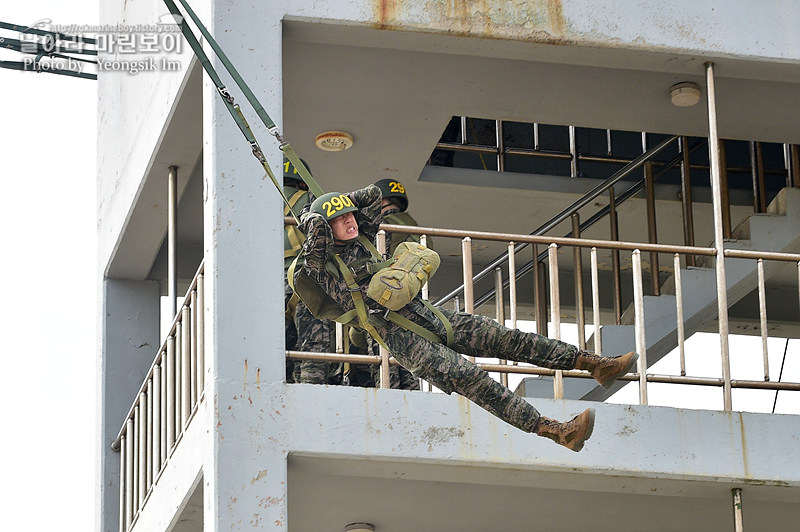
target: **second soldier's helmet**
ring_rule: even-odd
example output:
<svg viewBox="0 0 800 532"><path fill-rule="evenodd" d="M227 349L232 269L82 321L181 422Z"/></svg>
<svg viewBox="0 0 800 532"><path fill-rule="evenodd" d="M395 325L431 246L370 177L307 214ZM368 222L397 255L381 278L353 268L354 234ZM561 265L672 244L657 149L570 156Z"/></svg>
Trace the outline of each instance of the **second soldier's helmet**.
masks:
<svg viewBox="0 0 800 532"><path fill-rule="evenodd" d="M338 192L329 192L315 199L311 205L310 210L323 216L326 222L347 213L357 211L357 209L350 198L346 194Z"/></svg>
<svg viewBox="0 0 800 532"><path fill-rule="evenodd" d="M287 157L284 157L283 162L283 186L293 186L298 183L302 183L303 179L298 171ZM301 163L308 169L310 174L310 168L304 159L300 159Z"/></svg>
<svg viewBox="0 0 800 532"><path fill-rule="evenodd" d="M375 184L381 191L383 198L392 198L400 207L401 211L406 211L409 203L403 184L395 179L387 178L377 181Z"/></svg>

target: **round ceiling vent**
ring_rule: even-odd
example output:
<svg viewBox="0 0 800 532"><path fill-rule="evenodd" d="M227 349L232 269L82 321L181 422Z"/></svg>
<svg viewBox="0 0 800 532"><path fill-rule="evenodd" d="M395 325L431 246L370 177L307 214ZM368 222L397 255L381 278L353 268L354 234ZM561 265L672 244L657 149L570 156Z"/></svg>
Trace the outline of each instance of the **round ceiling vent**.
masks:
<svg viewBox="0 0 800 532"><path fill-rule="evenodd" d="M698 103L701 95L701 91L698 84L691 82L682 82L674 85L670 88L671 101L673 105L680 107L689 107Z"/></svg>
<svg viewBox="0 0 800 532"><path fill-rule="evenodd" d="M325 151L343 151L348 149L353 145L354 141L352 135L342 131L327 131L317 135L315 139L315 143L317 147Z"/></svg>

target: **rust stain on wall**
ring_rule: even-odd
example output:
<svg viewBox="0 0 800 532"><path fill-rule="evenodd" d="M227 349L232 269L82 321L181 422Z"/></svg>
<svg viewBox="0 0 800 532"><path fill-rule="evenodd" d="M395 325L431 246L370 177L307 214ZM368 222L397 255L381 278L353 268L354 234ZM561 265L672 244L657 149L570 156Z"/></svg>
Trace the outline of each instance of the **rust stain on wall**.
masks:
<svg viewBox="0 0 800 532"><path fill-rule="evenodd" d="M396 18L397 10L400 0L377 0L375 7L376 15L376 19L378 22L378 28L385 29L390 24L388 23Z"/></svg>
<svg viewBox="0 0 800 532"><path fill-rule="evenodd" d="M402 0L373 0L374 26L381 29L415 30L441 32L456 36L470 36L491 39L508 39L563 44L568 25L564 15L562 0L430 0L405 6Z"/></svg>
<svg viewBox="0 0 800 532"><path fill-rule="evenodd" d="M548 9L549 21L552 27L553 33L560 35L564 35L566 24L564 18L562 4L561 0L548 0Z"/></svg>

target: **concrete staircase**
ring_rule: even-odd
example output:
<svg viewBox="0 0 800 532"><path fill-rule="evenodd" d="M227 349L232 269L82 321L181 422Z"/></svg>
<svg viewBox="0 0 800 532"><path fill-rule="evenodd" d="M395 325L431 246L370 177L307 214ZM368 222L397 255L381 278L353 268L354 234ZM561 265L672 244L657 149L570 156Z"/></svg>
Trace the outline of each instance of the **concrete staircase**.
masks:
<svg viewBox="0 0 800 532"><path fill-rule="evenodd" d="M800 188L785 188L772 201L766 214L752 214L742 221L732 233L733 238L725 243L725 249L738 249L796 253L800 247ZM681 270L685 337L688 338L717 318L716 279L713 258L707 257L699 266ZM654 364L677 346L677 317L674 274L663 284L661 296L644 296L645 334L648 366ZM729 307L757 288L757 262L753 260L727 258L725 264ZM603 354L618 354L635 350L634 313L632 304L622 316L622 325L608 325L601 328ZM619 383L607 391L590 380L567 379L565 383L565 399L604 400L617 391L624 383ZM516 393L529 397L551 397L553 388L551 378L527 378L520 385ZM774 266L765 260L765 275L768 280ZM595 345L592 337L587 342L587 346Z"/></svg>

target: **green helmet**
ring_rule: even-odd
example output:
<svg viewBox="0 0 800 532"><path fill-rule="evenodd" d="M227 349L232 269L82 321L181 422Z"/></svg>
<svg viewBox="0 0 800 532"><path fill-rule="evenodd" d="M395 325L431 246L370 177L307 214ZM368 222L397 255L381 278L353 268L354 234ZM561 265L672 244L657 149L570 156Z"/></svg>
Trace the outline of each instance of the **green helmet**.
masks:
<svg viewBox="0 0 800 532"><path fill-rule="evenodd" d="M295 182L303 182L303 179L298 171L287 157L284 157L283 162L283 182L284 186L287 186L295 184ZM304 159L300 159L301 162L310 172L310 168Z"/></svg>
<svg viewBox="0 0 800 532"><path fill-rule="evenodd" d="M381 191L383 198L396 198L395 201L399 204L401 211L406 211L409 203L405 190L405 188L401 182L395 179L388 178L377 181L375 184Z"/></svg>
<svg viewBox="0 0 800 532"><path fill-rule="evenodd" d="M358 210L347 195L339 192L329 192L315 199L311 205L310 211L322 215L328 222L333 219L347 213L356 211Z"/></svg>

